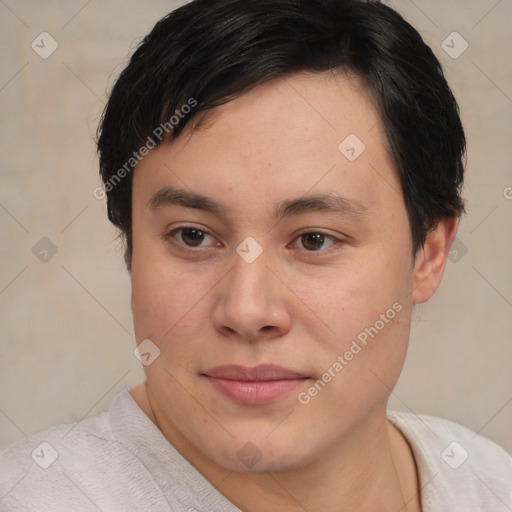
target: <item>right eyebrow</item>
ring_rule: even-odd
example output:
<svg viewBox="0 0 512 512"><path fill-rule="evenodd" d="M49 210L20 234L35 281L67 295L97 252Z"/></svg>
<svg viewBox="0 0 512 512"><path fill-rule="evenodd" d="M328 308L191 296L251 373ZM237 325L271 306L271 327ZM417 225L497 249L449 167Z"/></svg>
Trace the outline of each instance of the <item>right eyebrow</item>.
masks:
<svg viewBox="0 0 512 512"><path fill-rule="evenodd" d="M221 215L225 213L225 208L212 199L202 195L182 189L178 189L170 187L164 187L153 195L149 201L149 208L154 211L162 207L176 205L182 206L188 208L202 210L212 214Z"/></svg>

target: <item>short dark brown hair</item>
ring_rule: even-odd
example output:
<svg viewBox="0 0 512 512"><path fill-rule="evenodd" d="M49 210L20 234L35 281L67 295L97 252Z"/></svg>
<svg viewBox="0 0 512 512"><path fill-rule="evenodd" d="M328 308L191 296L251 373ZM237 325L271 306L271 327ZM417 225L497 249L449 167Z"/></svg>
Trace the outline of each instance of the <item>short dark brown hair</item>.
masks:
<svg viewBox="0 0 512 512"><path fill-rule="evenodd" d="M385 129L389 151L399 176L409 219L414 254L423 246L427 234L442 218L458 216L465 210L461 192L463 181L466 143L457 103L444 76L440 63L418 32L393 9L376 0L195 0L172 12L158 22L140 44L114 86L99 126L97 144L100 160L100 173L106 190L109 218L121 231L126 241L126 258L129 267L132 248L131 218L132 170L141 156L139 150L145 146L154 147L175 139L197 114L228 102L264 82L299 71L321 72L329 70L354 73L360 77L375 101Z"/></svg>

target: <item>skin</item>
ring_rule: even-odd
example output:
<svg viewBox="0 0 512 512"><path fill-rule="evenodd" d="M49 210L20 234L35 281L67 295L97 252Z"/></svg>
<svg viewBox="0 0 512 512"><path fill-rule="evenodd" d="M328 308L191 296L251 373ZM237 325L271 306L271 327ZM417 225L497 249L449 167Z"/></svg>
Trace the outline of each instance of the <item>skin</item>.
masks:
<svg viewBox="0 0 512 512"><path fill-rule="evenodd" d="M132 390L132 396L173 445L227 498L244 511L277 510L288 512L308 510L338 511L420 511L420 498L415 462L407 441L386 419L386 403L401 371L407 348L413 304L427 301L439 286L458 221L444 218L413 259L408 219L395 169L387 153L385 137L375 107L357 78L346 75L298 73L260 86L209 113L198 129L185 131L177 140L153 150L136 168L133 179L133 211L132 306L137 342L150 338L162 354L146 368L146 383ZM239 405L219 393L202 373L217 365L234 364L252 367L270 362L297 371L308 377L299 388L273 403L259 406ZM350 346L352 341L398 301L402 309L307 405L299 402L297 394L310 388ZM277 219L275 206L302 196L323 196L335 193L359 204L358 213L307 210ZM223 206L222 214L164 202L152 207L151 199L165 187L197 193ZM365 143L367 149L352 163L337 148L350 133ZM253 237L264 251L253 263L246 263L235 250L248 237ZM236 455L249 442L256 446L262 458L249 469ZM197 247L188 247L190 233L177 228L193 228L208 233ZM317 251L304 241L303 233L324 233Z"/></svg>

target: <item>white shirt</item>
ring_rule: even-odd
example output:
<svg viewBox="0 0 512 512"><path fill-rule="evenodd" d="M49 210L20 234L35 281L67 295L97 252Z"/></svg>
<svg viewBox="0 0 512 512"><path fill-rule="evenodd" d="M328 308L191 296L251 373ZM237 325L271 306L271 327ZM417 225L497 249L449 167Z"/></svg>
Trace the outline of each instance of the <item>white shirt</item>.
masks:
<svg viewBox="0 0 512 512"><path fill-rule="evenodd" d="M0 511L77 512L93 511L112 512L146 511L157 512L240 512L203 477L165 438L125 390L114 398L109 411L74 424L56 426L11 445L0 455ZM419 472L423 512L512 512L512 457L497 445L461 426L448 421L426 416L390 412L388 417L402 432L412 446Z"/></svg>

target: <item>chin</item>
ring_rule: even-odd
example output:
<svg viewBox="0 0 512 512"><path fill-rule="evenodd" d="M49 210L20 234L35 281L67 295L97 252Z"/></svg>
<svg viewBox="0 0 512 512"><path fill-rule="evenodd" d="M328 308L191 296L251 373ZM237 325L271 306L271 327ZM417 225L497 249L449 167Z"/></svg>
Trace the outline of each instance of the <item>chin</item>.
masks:
<svg viewBox="0 0 512 512"><path fill-rule="evenodd" d="M284 430L279 434L275 431L268 436L267 432L272 432L271 428L253 428L245 431L228 440L224 439L224 443L213 444L211 439L206 440L208 446L204 451L209 458L218 465L230 471L239 473L260 474L271 472L278 472L296 469L306 464L308 458L306 448L301 440L291 435L288 429Z"/></svg>

